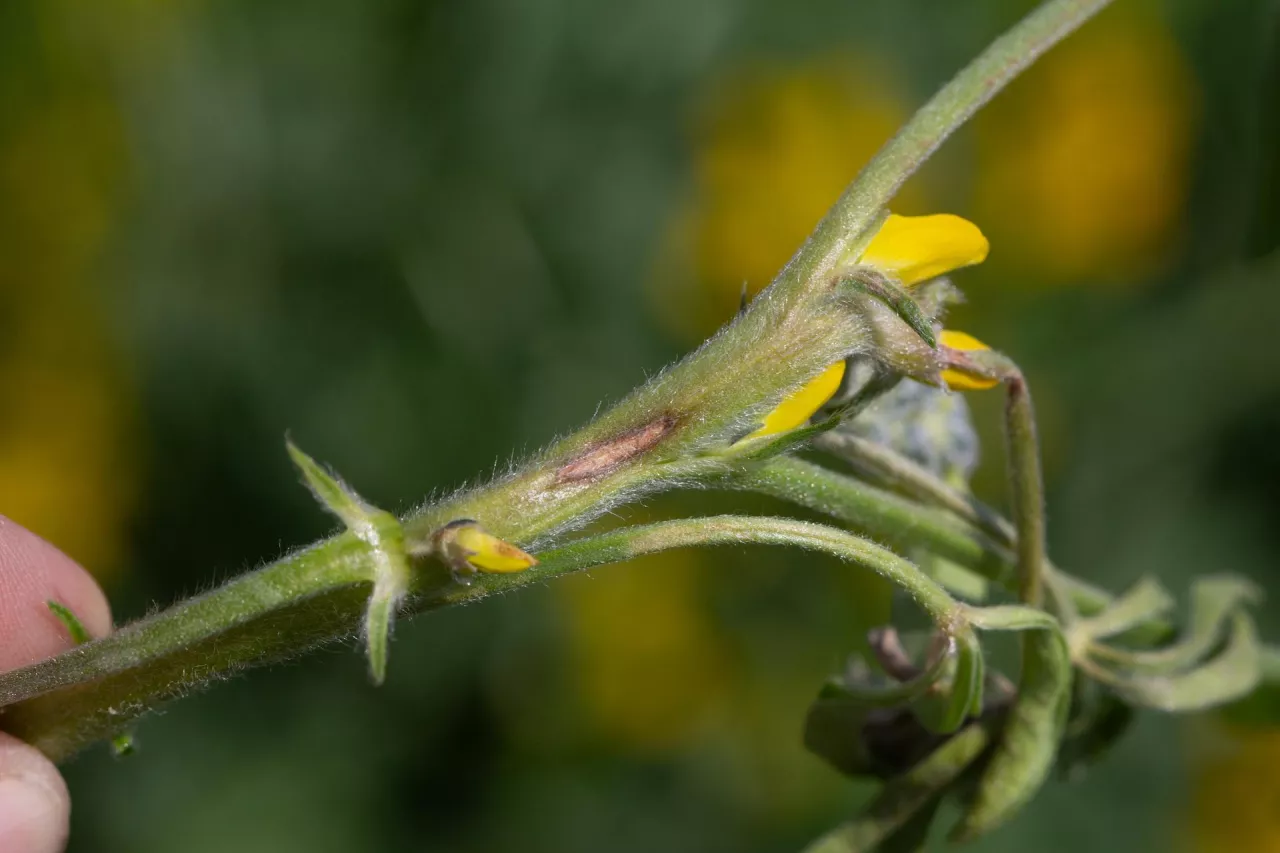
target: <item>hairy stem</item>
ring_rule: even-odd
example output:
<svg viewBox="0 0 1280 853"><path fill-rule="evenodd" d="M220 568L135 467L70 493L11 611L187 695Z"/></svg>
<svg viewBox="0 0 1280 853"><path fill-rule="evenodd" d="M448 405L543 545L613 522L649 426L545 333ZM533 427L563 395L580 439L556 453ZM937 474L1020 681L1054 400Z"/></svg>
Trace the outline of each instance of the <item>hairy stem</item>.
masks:
<svg viewBox="0 0 1280 853"><path fill-rule="evenodd" d="M914 461L894 451L885 445L847 432L831 431L817 437L813 443L816 448L833 454L849 463L860 478L914 501L950 512L977 528L993 540L1011 549L1015 547L1016 532L1011 524L992 509L968 494L963 494Z"/></svg>
<svg viewBox="0 0 1280 853"><path fill-rule="evenodd" d="M515 576L482 576L471 588L455 585L441 567L425 562L435 530L458 518L474 518L495 535L527 547L545 546L617 505L669 487L709 483L749 464L748 453L725 452L783 397L834 362L870 345L863 324L840 290L836 269L871 233L896 189L954 129L1038 56L1106 4L1106 0L1049 0L995 43L932 99L859 175L771 287L705 345L587 425L499 479L428 506L403 522L404 547L418 558L409 577L409 610L426 610L535 582L555 573L552 554L545 555L549 566ZM250 665L290 657L316 645L357 632L378 572L376 556L356 535L341 534L61 656L0 677L0 724L60 758L120 728L155 705ZM838 488L839 495L795 500L825 500L848 516L849 502L860 500L867 527L891 527L901 547L910 547L918 536L964 564L998 573L1007 565L1006 550L963 521L883 493L859 496ZM773 527L773 541L799 545L834 535L826 544L854 554L853 536ZM722 527L719 541L748 541Z"/></svg>
<svg viewBox="0 0 1280 853"><path fill-rule="evenodd" d="M801 291L814 278L828 275L856 249L901 186L955 130L1042 54L1111 2L1112 0L1048 0L994 42L932 97L890 141L878 152L836 202L782 274L782 289Z"/></svg>
<svg viewBox="0 0 1280 853"><path fill-rule="evenodd" d="M1015 537L995 542L976 526L939 508L921 505L859 480L795 458L781 456L741 472L718 483L723 487L756 492L782 499L838 519L864 535L892 546L928 550L1015 592L1017 588ZM1077 578L1046 566L1059 589L1083 615L1101 613L1114 599L1109 593ZM1137 644L1154 644L1168 639L1174 629L1168 621L1156 618L1135 627L1128 637ZM1000 519L999 527L1012 530L1007 520Z"/></svg>
<svg viewBox="0 0 1280 853"><path fill-rule="evenodd" d="M57 657L5 676L0 685L6 729L33 744L58 761L96 740L111 736L160 703L251 665L284 658L358 630L377 567L369 551L352 533L346 533L190 601ZM880 574L907 591L942 626L953 621L955 604L945 591L908 562L880 546L835 528L789 519L726 516L665 522L601 534L543 553L539 565L522 573L481 575L471 587L449 583L443 568L422 575L427 581L408 607L414 611L432 610L474 600L596 566L680 547L732 544L786 545L829 553Z"/></svg>
<svg viewBox="0 0 1280 853"><path fill-rule="evenodd" d="M1032 402L1028 386L1020 372L1007 379L1006 425L1007 453L1014 522L1017 534L1018 593L1021 600L1034 607L1039 607L1043 596L1043 580L1046 545L1045 532L1043 482L1041 471L1039 446Z"/></svg>

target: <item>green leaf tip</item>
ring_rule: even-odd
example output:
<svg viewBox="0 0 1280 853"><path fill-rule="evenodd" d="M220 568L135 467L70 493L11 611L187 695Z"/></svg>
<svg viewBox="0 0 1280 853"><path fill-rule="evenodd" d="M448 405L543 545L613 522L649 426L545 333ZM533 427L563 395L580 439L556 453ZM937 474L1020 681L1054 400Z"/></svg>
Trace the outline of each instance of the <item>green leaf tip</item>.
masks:
<svg viewBox="0 0 1280 853"><path fill-rule="evenodd" d="M53 599L46 600L46 605L64 627L75 645L79 646L92 641L91 636L81 621L71 609ZM112 737L110 741L113 753L117 757L125 757L133 754L135 750L133 735L129 732L123 732Z"/></svg>
<svg viewBox="0 0 1280 853"><path fill-rule="evenodd" d="M385 682L388 654L388 647L396 606L394 598L376 595L371 597L366 613L365 631L371 679L375 685L379 686Z"/></svg>
<svg viewBox="0 0 1280 853"><path fill-rule="evenodd" d="M1156 618L1171 609L1175 602L1167 590L1154 578L1144 577L1137 583L1098 614L1071 628L1073 645L1085 640L1092 641L1122 634L1138 625Z"/></svg>
<svg viewBox="0 0 1280 853"><path fill-rule="evenodd" d="M389 640L396 612L408 590L411 574L403 528L393 515L370 505L344 483L286 438L286 445L289 455L302 474L305 483L321 503L343 521L351 533L367 545L373 558L373 587L366 610L364 630L371 679L376 686L385 682Z"/></svg>
<svg viewBox="0 0 1280 853"><path fill-rule="evenodd" d="M346 526L353 529L367 520L374 509L366 504L357 494L294 444L291 439L286 438L286 447L290 457L301 473L305 484L323 506L341 519Z"/></svg>
<svg viewBox="0 0 1280 853"><path fill-rule="evenodd" d="M1204 710L1236 700L1250 693L1261 680L1261 646L1252 618L1240 609L1231 616L1226 640L1220 652L1201 665L1186 672L1132 677L1119 677L1109 684L1123 700L1167 712L1191 712Z"/></svg>
<svg viewBox="0 0 1280 853"><path fill-rule="evenodd" d="M69 608L54 600L49 600L45 603L49 609L62 624L75 644L79 645L89 642L92 638L80 620Z"/></svg>
<svg viewBox="0 0 1280 853"><path fill-rule="evenodd" d="M123 733L113 737L110 742L113 754L116 758L122 758L130 756L135 753L136 747L132 733Z"/></svg>

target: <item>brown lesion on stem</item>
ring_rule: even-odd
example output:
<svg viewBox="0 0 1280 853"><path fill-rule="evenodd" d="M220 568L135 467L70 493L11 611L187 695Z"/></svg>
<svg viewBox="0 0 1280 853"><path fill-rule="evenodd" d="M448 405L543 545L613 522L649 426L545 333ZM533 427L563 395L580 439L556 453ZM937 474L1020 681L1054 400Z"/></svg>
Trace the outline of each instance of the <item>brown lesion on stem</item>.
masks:
<svg viewBox="0 0 1280 853"><path fill-rule="evenodd" d="M671 413L665 413L652 421L608 439L589 445L572 459L558 468L555 474L555 485L584 482L596 479L610 473L651 450L676 429L681 419Z"/></svg>

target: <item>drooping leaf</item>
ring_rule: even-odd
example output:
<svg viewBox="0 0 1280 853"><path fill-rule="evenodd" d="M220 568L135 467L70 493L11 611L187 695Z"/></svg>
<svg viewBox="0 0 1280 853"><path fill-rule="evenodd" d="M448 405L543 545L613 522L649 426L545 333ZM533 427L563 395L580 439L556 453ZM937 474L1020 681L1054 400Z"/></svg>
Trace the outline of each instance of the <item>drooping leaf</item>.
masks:
<svg viewBox="0 0 1280 853"><path fill-rule="evenodd" d="M1101 639L1121 634L1140 624L1163 614L1174 606L1174 599L1158 581L1151 577L1144 577L1097 615L1084 620L1072 628L1072 634L1079 632L1091 639Z"/></svg>
<svg viewBox="0 0 1280 853"><path fill-rule="evenodd" d="M985 608L967 608L966 612L972 624L982 629L1023 631L1021 675L1017 695L990 760L983 772L972 802L950 836L955 840L969 840L983 835L1007 820L1037 792L1049 773L1060 742L1070 705L1072 670L1067 644L1057 621L1043 611L1021 606L1001 606Z"/></svg>
<svg viewBox="0 0 1280 853"><path fill-rule="evenodd" d="M1238 611L1230 617L1228 636L1220 652L1201 665L1183 672L1166 675L1121 676L1109 684L1122 699L1132 703L1169 712L1189 712L1202 710L1227 703L1247 695L1260 681L1260 645L1253 621L1248 614Z"/></svg>
<svg viewBox="0 0 1280 853"><path fill-rule="evenodd" d="M1228 628L1228 622L1236 610L1258 600L1261 592L1249 581L1241 578L1223 575L1200 578L1193 584L1191 594L1191 617L1188 629L1179 641L1167 647L1152 651L1129 652L1101 645L1095 649L1095 654L1136 673L1167 674L1191 667L1203 660L1221 641Z"/></svg>

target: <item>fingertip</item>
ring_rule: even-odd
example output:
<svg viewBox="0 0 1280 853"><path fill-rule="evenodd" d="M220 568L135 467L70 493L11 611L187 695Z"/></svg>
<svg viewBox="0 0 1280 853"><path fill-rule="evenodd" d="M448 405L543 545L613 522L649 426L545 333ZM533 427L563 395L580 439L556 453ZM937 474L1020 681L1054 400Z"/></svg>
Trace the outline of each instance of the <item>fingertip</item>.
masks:
<svg viewBox="0 0 1280 853"><path fill-rule="evenodd" d="M103 592L91 575L55 547L9 519L0 515L0 671L19 667L48 657L70 646L72 642L64 626L48 609L48 601L53 600L70 609L93 637L103 636L111 631L110 609Z"/></svg>
<svg viewBox="0 0 1280 853"><path fill-rule="evenodd" d="M32 746L0 732L0 850L30 853L57 853L65 848L69 831L70 797L65 782L52 762Z"/></svg>

